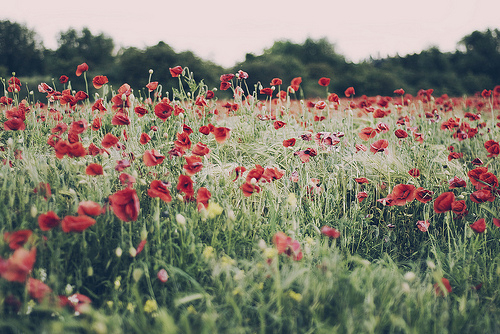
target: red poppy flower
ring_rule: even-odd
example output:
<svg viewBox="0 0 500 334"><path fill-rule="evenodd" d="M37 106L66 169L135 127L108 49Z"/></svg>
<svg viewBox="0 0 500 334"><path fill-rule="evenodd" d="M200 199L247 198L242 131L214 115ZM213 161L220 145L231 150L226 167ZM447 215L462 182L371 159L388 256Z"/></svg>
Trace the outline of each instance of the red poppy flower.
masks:
<svg viewBox="0 0 500 334"><path fill-rule="evenodd" d="M140 209L140 205L138 197L135 189L130 188L126 188L117 192L109 197L109 203L113 211L117 217L121 220L126 222L133 221L137 220Z"/></svg>
<svg viewBox="0 0 500 334"><path fill-rule="evenodd" d="M497 188L499 184L498 180L496 176L490 172L486 172L479 175L479 181L477 185L476 184L476 189L482 189L480 188L490 187Z"/></svg>
<svg viewBox="0 0 500 334"><path fill-rule="evenodd" d="M327 98L329 102L338 103L339 103L339 98L337 94L333 93L331 93Z"/></svg>
<svg viewBox="0 0 500 334"><path fill-rule="evenodd" d="M326 225L321 228L321 233L324 235L334 239L340 237L340 232L336 230L336 229Z"/></svg>
<svg viewBox="0 0 500 334"><path fill-rule="evenodd" d="M101 128L102 124L102 118L100 117L96 117L92 122L91 128L93 131L97 131Z"/></svg>
<svg viewBox="0 0 500 334"><path fill-rule="evenodd" d="M469 171L468 174L470 181L476 188L477 189L478 189L482 188L482 184L479 182L481 174L489 172L487 167L477 167L474 169Z"/></svg>
<svg viewBox="0 0 500 334"><path fill-rule="evenodd" d="M470 226L473 231L477 233L483 233L486 229L486 225L485 220L483 217L472 224Z"/></svg>
<svg viewBox="0 0 500 334"><path fill-rule="evenodd" d="M353 87L350 87L345 90L345 95L346 97L350 97L351 95L355 95L355 91Z"/></svg>
<svg viewBox="0 0 500 334"><path fill-rule="evenodd" d="M224 90L222 91L229 89L231 87L231 83L229 82L221 82L220 85L220 90Z"/></svg>
<svg viewBox="0 0 500 334"><path fill-rule="evenodd" d="M64 84L68 82L69 80L69 79L66 75L62 75L61 77L60 75L59 82L62 84Z"/></svg>
<svg viewBox="0 0 500 334"><path fill-rule="evenodd" d="M398 95L402 95L401 96L405 94L405 91L401 88L394 91L394 93Z"/></svg>
<svg viewBox="0 0 500 334"><path fill-rule="evenodd" d="M363 184L364 183L368 184L369 182L370 181L366 178L362 177L363 178L357 178L353 179L359 184Z"/></svg>
<svg viewBox="0 0 500 334"><path fill-rule="evenodd" d="M108 78L105 76L99 75L94 77L92 82L95 89L100 89L104 84L108 83Z"/></svg>
<svg viewBox="0 0 500 334"><path fill-rule="evenodd" d="M377 132L376 130L370 127L365 127L367 128L362 129L360 133L358 134L361 139L365 141L366 141L371 138L373 138L376 136Z"/></svg>
<svg viewBox="0 0 500 334"><path fill-rule="evenodd" d="M131 187L136 181L135 177L134 177L131 175L126 173L122 173L119 175L119 179L121 183L121 184L127 187Z"/></svg>
<svg viewBox="0 0 500 334"><path fill-rule="evenodd" d="M174 109L169 103L165 102L160 102L155 106L154 111L155 115L163 121L165 121L171 116L172 112Z"/></svg>
<svg viewBox="0 0 500 334"><path fill-rule="evenodd" d="M317 155L317 150L313 148L307 148L306 150L294 152L294 155L298 155L302 162L303 163L305 163L309 161L311 156L312 157L313 157Z"/></svg>
<svg viewBox="0 0 500 334"><path fill-rule="evenodd" d="M448 279L444 278L441 279L442 284L446 290L447 292L447 294L450 294L452 292L452 288L450 284ZM442 291L441 286L437 283L435 283L434 286L435 292L437 296L444 296L444 292Z"/></svg>
<svg viewBox="0 0 500 334"><path fill-rule="evenodd" d="M416 168L414 168L408 171L409 175L415 178L418 178L420 175L420 171Z"/></svg>
<svg viewBox="0 0 500 334"><path fill-rule="evenodd" d="M199 132L205 135L211 134L210 133L210 128L207 126L202 126L199 128Z"/></svg>
<svg viewBox="0 0 500 334"><path fill-rule="evenodd" d="M448 181L449 185L449 189L452 189L462 187L466 187L466 181L456 176L454 178Z"/></svg>
<svg viewBox="0 0 500 334"><path fill-rule="evenodd" d="M174 143L175 146L183 150L187 150L191 148L191 144L192 146L189 136L190 135L186 132L180 132L182 133L177 133L177 139Z"/></svg>
<svg viewBox="0 0 500 334"><path fill-rule="evenodd" d="M448 161L454 160L455 159L459 159L463 157L463 153L454 152L450 152L448 156Z"/></svg>
<svg viewBox="0 0 500 334"><path fill-rule="evenodd" d="M282 232L277 232L273 237L273 242L278 250L278 254L285 254L288 256L293 258L293 260L298 261L302 259L303 255L300 249L300 244L295 240L288 236Z"/></svg>
<svg viewBox="0 0 500 334"><path fill-rule="evenodd" d="M208 208L208 202L211 197L211 195L210 191L206 188L204 187L202 187L198 189L196 200L198 204L198 208L199 210L201 209L200 205L205 206L203 207Z"/></svg>
<svg viewBox="0 0 500 334"><path fill-rule="evenodd" d="M148 195L153 198L159 197L157 198L159 198L165 202L169 203L172 199L170 192L168 188L170 184L159 180L153 180L150 185L150 187L148 190Z"/></svg>
<svg viewBox="0 0 500 334"><path fill-rule="evenodd" d="M330 78L323 77L319 79L318 84L322 86L326 86L325 87L329 85L331 80L330 79Z"/></svg>
<svg viewBox="0 0 500 334"><path fill-rule="evenodd" d="M42 303L45 298L52 292L52 289L47 285L41 281L37 279L31 277L29 278L28 279L27 286L27 290L31 298L35 299L40 303Z"/></svg>
<svg viewBox="0 0 500 334"><path fill-rule="evenodd" d="M158 85L158 82L154 81L156 82L151 82L146 85L146 89L147 87L150 93L151 92L157 89Z"/></svg>
<svg viewBox="0 0 500 334"><path fill-rule="evenodd" d="M0 276L5 279L12 282L18 282L22 283L26 281L28 275L33 268L36 258L36 248L33 247L30 251L26 250L25 248L21 247L14 251L14 253L8 258L10 259L5 260L0 257Z"/></svg>
<svg viewBox="0 0 500 334"><path fill-rule="evenodd" d="M494 218L493 219L493 224L498 227L500 228L500 219Z"/></svg>
<svg viewBox="0 0 500 334"><path fill-rule="evenodd" d="M76 72L76 76L81 76L81 74L87 71L88 71L89 68L87 64L85 63L83 63L79 65L78 64Z"/></svg>
<svg viewBox="0 0 500 334"><path fill-rule="evenodd" d="M272 86L277 86L282 84L282 80L278 78L273 78L270 84Z"/></svg>
<svg viewBox="0 0 500 334"><path fill-rule="evenodd" d="M286 147L293 147L295 145L296 141L295 137L290 139L284 140L283 142L283 146Z"/></svg>
<svg viewBox="0 0 500 334"><path fill-rule="evenodd" d="M49 183L45 183L41 182L33 189L33 191L35 194L39 194L43 196L45 200L46 200L51 197L51 188Z"/></svg>
<svg viewBox="0 0 500 334"><path fill-rule="evenodd" d="M210 150L207 145L204 144L200 142L196 143L191 151L192 154L200 156L204 156L210 153Z"/></svg>
<svg viewBox="0 0 500 334"><path fill-rule="evenodd" d="M484 146L489 154L488 153L487 157L495 157L499 155L500 153L500 147L499 143L494 141L495 140L489 140L485 142Z"/></svg>
<svg viewBox="0 0 500 334"><path fill-rule="evenodd" d="M399 129L395 131L395 133L396 137L400 138L404 138L408 137L408 133L405 131L401 129Z"/></svg>
<svg viewBox="0 0 500 334"><path fill-rule="evenodd" d="M71 308L74 312L78 312L80 313L84 312L84 310L88 309L88 305L92 304L91 303L91 299L88 297L82 294L81 294L76 293L68 297L64 296L59 296L59 305L62 307L67 307Z"/></svg>
<svg viewBox="0 0 500 334"><path fill-rule="evenodd" d="M42 213L39 217L38 215L38 225L42 231L47 231L57 226L61 223L61 218L58 217L54 211L50 211L46 213Z"/></svg>
<svg viewBox="0 0 500 334"><path fill-rule="evenodd" d="M468 212L466 204L464 200L458 200L460 201L456 201L452 202L451 207L451 211L453 211L458 217L462 217L466 215L467 215Z"/></svg>
<svg viewBox="0 0 500 334"><path fill-rule="evenodd" d="M91 176L102 175L103 175L103 169L101 165L96 163L90 163L86 168L86 174Z"/></svg>
<svg viewBox="0 0 500 334"><path fill-rule="evenodd" d="M151 139L151 138L148 134L144 133L142 133L140 137L140 144L144 145L148 143Z"/></svg>
<svg viewBox="0 0 500 334"><path fill-rule="evenodd" d="M131 122L129 116L122 112L116 112L113 117L111 123L113 125L129 125L130 123Z"/></svg>
<svg viewBox="0 0 500 334"><path fill-rule="evenodd" d="M170 73L172 77L178 77L181 73L182 75L183 70L181 66L177 66L173 68L169 68Z"/></svg>
<svg viewBox="0 0 500 334"><path fill-rule="evenodd" d="M365 199L369 196L368 195L366 192L359 192L356 196L356 197L360 203Z"/></svg>
<svg viewBox="0 0 500 334"><path fill-rule="evenodd" d="M470 199L474 202L480 204L488 201L493 202L495 198L495 197L491 192L489 189L483 188L483 189L475 191L470 195Z"/></svg>
<svg viewBox="0 0 500 334"><path fill-rule="evenodd" d="M285 126L286 124L285 122L281 121L275 121L273 124L273 125L275 129L279 129Z"/></svg>
<svg viewBox="0 0 500 334"><path fill-rule="evenodd" d="M80 142L76 142L76 143L71 144L67 153L68 157L72 158L77 157L84 157L86 154L87 156L87 150L82 146L84 145Z"/></svg>
<svg viewBox="0 0 500 334"><path fill-rule="evenodd" d="M239 166L237 167L236 167L234 171L236 175L234 179L232 180L233 182L237 180L239 176L241 176L246 170L247 169L243 166Z"/></svg>
<svg viewBox="0 0 500 334"><path fill-rule="evenodd" d="M11 233L7 232L4 233L4 238L5 242L9 244L9 249L10 247L13 251L23 246L28 240L31 236L33 231L29 230L19 230Z"/></svg>
<svg viewBox="0 0 500 334"><path fill-rule="evenodd" d="M429 202L432 200L433 192L425 189L421 187L418 187L416 190L415 197L419 202L424 203L424 204Z"/></svg>
<svg viewBox="0 0 500 334"><path fill-rule="evenodd" d="M440 195L435 199L434 204L434 211L437 213L443 213L451 210L452 208L452 204L455 200L455 196L453 192L445 192Z"/></svg>
<svg viewBox="0 0 500 334"><path fill-rule="evenodd" d="M422 232L427 232L430 225L429 221L417 221L417 223L416 224L418 229Z"/></svg>
<svg viewBox="0 0 500 334"><path fill-rule="evenodd" d="M273 92L273 89L269 88L264 88L260 90L260 94L271 96L272 96Z"/></svg>
<svg viewBox="0 0 500 334"><path fill-rule="evenodd" d="M130 161L125 159L126 160L121 160L117 161L117 163L115 167L115 170L120 172L127 168L131 166Z"/></svg>
<svg viewBox="0 0 500 334"><path fill-rule="evenodd" d="M4 122L4 130L7 131L11 130L15 131L20 130L25 130L26 127L24 121L20 118L14 117Z"/></svg>
<svg viewBox="0 0 500 334"><path fill-rule="evenodd" d="M264 172L262 174L262 179L268 182L269 182L280 179L284 174L284 172L275 167L271 168L265 168Z"/></svg>
<svg viewBox="0 0 500 334"><path fill-rule="evenodd" d="M252 184L248 182L244 182L240 187L240 188L242 191L244 196L246 197L250 197L254 192L259 193L261 189L260 188L259 186Z"/></svg>
<svg viewBox="0 0 500 334"><path fill-rule="evenodd" d="M193 184L193 183L190 177L185 175L180 174L179 176L177 188L176 189L180 192L184 193L185 195L189 197L194 195Z"/></svg>
<svg viewBox="0 0 500 334"><path fill-rule="evenodd" d="M88 228L96 223L96 221L92 218L85 215L80 215L78 216L66 216L62 221L61 226L63 231L67 233L72 232L81 232Z"/></svg>
<svg viewBox="0 0 500 334"><path fill-rule="evenodd" d="M134 108L134 112L139 116L137 117L142 117L148 113L148 109L147 109L142 106L137 106Z"/></svg>
<svg viewBox="0 0 500 334"><path fill-rule="evenodd" d="M479 166L483 164L483 161L481 159L477 158L475 158L471 163L473 164L471 165Z"/></svg>
<svg viewBox="0 0 500 334"><path fill-rule="evenodd" d="M161 155L157 150L153 149L151 150L146 150L143 155L143 160L145 165L149 167L151 166L155 166L161 164L165 158L165 156Z"/></svg>
<svg viewBox="0 0 500 334"><path fill-rule="evenodd" d="M416 187L412 185L404 184L399 184L394 187L392 192L391 194L391 198L393 201L393 205L403 206L404 205L408 202L410 202L414 200L416 195Z"/></svg>
<svg viewBox="0 0 500 334"><path fill-rule="evenodd" d="M217 142L221 144L225 142L230 136L230 129L225 127L216 127L215 129L214 127L213 133Z"/></svg>
<svg viewBox="0 0 500 334"><path fill-rule="evenodd" d="M190 155L192 156L187 156L183 157L186 159L187 164L182 166L185 172L188 176L192 176L198 172L203 168L203 164L201 162L201 157L194 155Z"/></svg>
<svg viewBox="0 0 500 334"><path fill-rule="evenodd" d="M264 168L260 165L255 165L255 168L251 169L248 173L246 178L246 182L251 183L252 183L252 179L254 179L257 181L259 181L262 176L264 172Z"/></svg>
<svg viewBox="0 0 500 334"><path fill-rule="evenodd" d="M78 208L77 213L80 215L94 216L98 216L102 214L103 212L104 214L103 209L100 204L90 200L86 201L84 201L80 202Z"/></svg>
<svg viewBox="0 0 500 334"><path fill-rule="evenodd" d="M107 133L103 138L101 142L101 145L105 148L110 148L114 146L118 143L119 139L119 138L110 133Z"/></svg>
<svg viewBox="0 0 500 334"><path fill-rule="evenodd" d="M327 106L326 102L322 101L317 101L319 102L315 103L314 108L318 110L322 110L326 108ZM316 119L318 120L322 120L326 118L323 116L320 117ZM317 117L316 115L315 117Z"/></svg>
<svg viewBox="0 0 500 334"><path fill-rule="evenodd" d="M370 145L370 151L375 154L375 153L379 152L383 152L386 154L388 154L388 150L387 148L389 143L388 142L386 139L380 139Z"/></svg>

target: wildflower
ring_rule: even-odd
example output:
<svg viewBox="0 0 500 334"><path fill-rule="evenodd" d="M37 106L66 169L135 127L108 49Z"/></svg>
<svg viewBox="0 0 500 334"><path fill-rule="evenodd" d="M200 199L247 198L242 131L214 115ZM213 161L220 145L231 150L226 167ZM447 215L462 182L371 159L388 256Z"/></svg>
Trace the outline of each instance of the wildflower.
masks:
<svg viewBox="0 0 500 334"><path fill-rule="evenodd" d="M333 228L326 225L321 228L321 233L331 238L337 239L336 238L340 237L340 232Z"/></svg>
<svg viewBox="0 0 500 334"><path fill-rule="evenodd" d="M48 212L39 216L38 219L39 226L42 231L47 231L59 225L61 221L61 220L54 211L48 211Z"/></svg>
<svg viewBox="0 0 500 334"><path fill-rule="evenodd" d="M464 200L458 200L460 201L456 201L452 202L451 207L451 211L453 211L458 216L457 218L467 215L468 211L467 212L467 207Z"/></svg>
<svg viewBox="0 0 500 334"><path fill-rule="evenodd" d="M301 260L303 256L302 252L300 250L300 244L295 240L288 236L282 232L277 232L273 237L273 241L279 254L285 253L287 255L297 261Z"/></svg>
<svg viewBox="0 0 500 334"><path fill-rule="evenodd" d="M108 78L105 76L100 75L95 77L94 77L92 82L95 89L100 89L104 84L108 83Z"/></svg>
<svg viewBox="0 0 500 334"><path fill-rule="evenodd" d="M365 192L359 192L356 196L356 197L360 203L366 198L368 197L368 194Z"/></svg>
<svg viewBox="0 0 500 334"><path fill-rule="evenodd" d="M373 153L383 152L387 155L388 154L388 150L387 148L389 143L388 142L386 139L380 139L370 145L370 151Z"/></svg>
<svg viewBox="0 0 500 334"><path fill-rule="evenodd" d="M329 85L331 80L330 79L330 78L323 77L318 80L318 84L325 87Z"/></svg>
<svg viewBox="0 0 500 334"><path fill-rule="evenodd" d="M109 203L113 211L117 217L121 220L126 222L133 221L137 220L140 209L139 199L135 190L131 188L127 188L117 192L109 197Z"/></svg>
<svg viewBox="0 0 500 334"><path fill-rule="evenodd" d="M289 293L288 293L291 298L297 302L301 302L302 300L302 295L299 293L297 293L292 290L290 290Z"/></svg>
<svg viewBox="0 0 500 334"><path fill-rule="evenodd" d="M96 163L90 163L86 168L86 174L91 176L102 175L103 175L103 169L101 165Z"/></svg>
<svg viewBox="0 0 500 334"><path fill-rule="evenodd" d="M279 121L275 121L273 124L273 125L275 129L279 129L285 126L286 124L285 122Z"/></svg>
<svg viewBox="0 0 500 334"><path fill-rule="evenodd" d="M364 183L368 184L369 182L370 181L366 178L363 177L359 178L355 178L354 180L359 184L364 184Z"/></svg>
<svg viewBox="0 0 500 334"><path fill-rule="evenodd" d="M52 289L47 285L41 281L30 277L28 280L27 287L28 292L31 298L35 299L40 303L43 301L45 297L52 292Z"/></svg>
<svg viewBox="0 0 500 334"><path fill-rule="evenodd" d="M160 281L160 282L165 283L168 281L169 276L166 270L164 269L162 269L158 271L157 276Z"/></svg>
<svg viewBox="0 0 500 334"><path fill-rule="evenodd" d="M466 181L456 176L454 178L448 181L449 185L449 189L452 189L462 187L466 187Z"/></svg>
<svg viewBox="0 0 500 334"><path fill-rule="evenodd" d="M64 84L68 82L69 80L69 78L65 75L61 75L59 79L59 82L62 84Z"/></svg>
<svg viewBox="0 0 500 334"><path fill-rule="evenodd" d="M26 281L28 275L33 268L36 258L36 248L34 247L29 251L22 247L15 250L13 254L8 258L10 259L5 260L0 257L0 276L5 279L12 282L18 282L22 283Z"/></svg>
<svg viewBox="0 0 500 334"><path fill-rule="evenodd" d="M85 215L80 215L78 216L67 216L62 220L61 225L63 231L67 233L72 232L81 232L88 228L96 223L96 221L92 218Z"/></svg>
<svg viewBox="0 0 500 334"><path fill-rule="evenodd" d="M214 248L211 246L206 246L203 251L202 254L205 259L208 260L214 257Z"/></svg>
<svg viewBox="0 0 500 334"><path fill-rule="evenodd" d="M4 240L9 244L9 248L13 250L15 250L22 247L28 240L31 236L33 231L29 230L19 230L11 233L7 232L4 233Z"/></svg>
<svg viewBox="0 0 500 334"><path fill-rule="evenodd" d="M403 206L403 205L414 200L416 195L416 187L412 185L402 184L397 184L393 189L392 193L390 194L393 201L393 205Z"/></svg>
<svg viewBox="0 0 500 334"><path fill-rule="evenodd" d="M151 150L146 150L143 155L143 160L145 165L148 166L155 166L161 164L165 158L165 156L161 155L157 150L153 149Z"/></svg>
<svg viewBox="0 0 500 334"><path fill-rule="evenodd" d="M415 178L418 178L420 175L420 171L416 168L414 168L408 171L409 175Z"/></svg>
<svg viewBox="0 0 500 334"><path fill-rule="evenodd" d="M485 220L486 219L482 218L473 223L474 224L469 225L474 232L479 233L483 233L486 229L486 225Z"/></svg>
<svg viewBox="0 0 500 334"><path fill-rule="evenodd" d="M87 71L88 71L89 68L87 64L85 63L83 63L79 65L78 64L76 72L76 76L81 76L81 74Z"/></svg>
<svg viewBox="0 0 500 334"><path fill-rule="evenodd" d="M397 129L395 132L396 137L400 138L400 139L408 137L408 133L405 131L401 129Z"/></svg>
<svg viewBox="0 0 500 334"><path fill-rule="evenodd" d="M434 211L437 213L443 213L451 210L452 208L452 204L455 200L455 197L454 193L450 192L445 192L440 195L435 199L434 204Z"/></svg>
<svg viewBox="0 0 500 334"><path fill-rule="evenodd" d="M493 202L495 199L495 195L493 195L491 191L485 188L473 192L470 196L470 199L474 202L480 204L488 201Z"/></svg>
<svg viewBox="0 0 500 334"><path fill-rule="evenodd" d="M182 75L183 70L181 66L176 66L173 68L169 68L170 73L172 77L178 77L181 73Z"/></svg>
<svg viewBox="0 0 500 334"><path fill-rule="evenodd" d="M282 80L278 78L274 78L274 80L273 78L270 84L272 86L277 86L282 84Z"/></svg>
<svg viewBox="0 0 500 334"><path fill-rule="evenodd" d="M434 286L435 292L437 296L445 296L445 294L442 289L442 285L444 287L447 292L446 294L450 294L452 292L452 288L450 284L448 279L444 278L441 279L441 284L437 283L434 284Z"/></svg>
<svg viewBox="0 0 500 334"><path fill-rule="evenodd" d="M154 111L155 115L163 121L165 122L171 115L174 109L168 102L164 102L162 101L155 106Z"/></svg>
<svg viewBox="0 0 500 334"><path fill-rule="evenodd" d="M422 232L427 232L428 230L429 225L430 227L430 222L426 220L427 221L417 221L417 223L416 224L418 229Z"/></svg>
<svg viewBox="0 0 500 334"><path fill-rule="evenodd" d="M367 128L362 129L360 133L358 134L361 139L365 141L366 141L371 138L373 138L376 136L377 132L376 130L370 127L365 127Z"/></svg>
<svg viewBox="0 0 500 334"><path fill-rule="evenodd" d="M350 97L351 95L355 95L355 91L353 87L348 87L345 91L345 95L346 97Z"/></svg>
<svg viewBox="0 0 500 334"><path fill-rule="evenodd" d="M195 155L202 156L206 155L210 153L210 148L208 148L208 146L200 142L199 142L192 148L191 153Z"/></svg>
<svg viewBox="0 0 500 334"><path fill-rule="evenodd" d="M118 137L117 137L110 133L107 133L103 138L101 142L102 147L106 148L110 148L114 146L118 143L119 140Z"/></svg>
<svg viewBox="0 0 500 334"><path fill-rule="evenodd" d="M151 299L147 300L144 306L144 310L146 313L150 313L154 312L158 310L158 306L155 300L149 300Z"/></svg>
<svg viewBox="0 0 500 334"><path fill-rule="evenodd" d="M415 197L418 201L425 204L426 203L430 202L434 193L432 191L425 189L421 187L418 187L416 190Z"/></svg>
<svg viewBox="0 0 500 334"><path fill-rule="evenodd" d="M97 216L103 213L103 208L102 210L101 205L95 202L91 201L83 201L79 203L78 209L77 211L79 215Z"/></svg>
<svg viewBox="0 0 500 334"><path fill-rule="evenodd" d="M216 127L215 129L214 127L213 133L215 137L215 140L220 144L224 143L230 136L230 129L225 127Z"/></svg>

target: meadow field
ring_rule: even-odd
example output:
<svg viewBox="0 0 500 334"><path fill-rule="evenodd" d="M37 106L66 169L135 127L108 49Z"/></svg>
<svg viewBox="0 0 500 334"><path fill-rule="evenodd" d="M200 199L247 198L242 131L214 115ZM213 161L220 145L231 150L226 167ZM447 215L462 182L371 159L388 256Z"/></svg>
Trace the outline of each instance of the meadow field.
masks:
<svg viewBox="0 0 500 334"><path fill-rule="evenodd" d="M334 93L328 88L334 77L317 78L325 94L314 99L303 99L300 77L285 83L279 78L248 88L245 71L221 75L219 87L208 87L187 68L173 66L169 73L180 81L177 87L164 87L153 71L145 74L145 87L110 86L105 76L87 77L88 66L75 64L76 72L34 88L47 98L38 102L17 77L2 78L0 158L0 333L500 333L500 230L499 193L500 87L487 87L473 96L434 96L432 87L425 87L413 96L396 86L392 96L365 96L353 86ZM72 91L71 82L85 82L86 91ZM233 93L230 100L216 98L222 89Z"/></svg>

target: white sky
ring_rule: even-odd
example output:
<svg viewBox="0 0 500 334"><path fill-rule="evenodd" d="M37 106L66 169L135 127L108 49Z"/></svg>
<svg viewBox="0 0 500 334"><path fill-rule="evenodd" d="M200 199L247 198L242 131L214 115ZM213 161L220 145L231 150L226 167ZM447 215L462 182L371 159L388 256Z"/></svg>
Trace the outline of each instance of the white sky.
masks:
<svg viewBox="0 0 500 334"><path fill-rule="evenodd" d="M431 46L438 46L442 52L456 50L458 40L476 30L483 31L488 28L500 28L500 0L419 0L415 1L401 0L309 0L295 1L263 0L215 0L211 1L187 0L153 0L145 1L85 0L81 1L61 0L29 0L5 1L0 7L0 20L6 19L23 24L37 32L47 48L56 49L58 32L73 28L80 30L87 26L95 35L102 32L113 38L117 47L135 46L141 48L157 44L161 40L173 47L176 52L190 50L203 59L211 60L225 67L233 66L236 62L243 61L246 53L260 54L265 48L271 47L276 40L287 39L300 44L308 37L316 39L325 37L336 46L336 51L353 62L372 57L419 52Z"/></svg>

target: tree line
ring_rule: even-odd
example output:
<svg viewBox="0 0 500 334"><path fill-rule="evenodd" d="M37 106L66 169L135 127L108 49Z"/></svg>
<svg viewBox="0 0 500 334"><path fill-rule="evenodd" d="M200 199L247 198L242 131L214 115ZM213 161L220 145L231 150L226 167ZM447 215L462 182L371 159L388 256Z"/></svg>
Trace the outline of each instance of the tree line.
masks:
<svg viewBox="0 0 500 334"><path fill-rule="evenodd" d="M421 89L434 89L435 95L447 94L451 96L471 95L486 88L491 89L500 82L500 32L497 28L483 31L475 31L461 39L454 52L442 52L435 46L414 54L393 56L376 59L372 58L356 63L347 61L345 57L335 51L335 46L325 38L317 40L307 39L300 45L287 40L278 41L258 55L247 52L245 60L229 69L196 56L192 51L177 52L163 41L145 48L127 47L116 50L114 40L103 33L95 34L85 27L80 32L72 28L59 33L56 50L45 48L35 31L15 22L5 20L0 22L0 77L7 78L14 72L25 81L36 86L41 80L57 82L60 75L69 75L73 89L84 89L84 82L75 78L76 66L84 62L88 63L90 80L95 75L106 75L114 88L126 83L137 89L144 89L149 77L149 69L154 69L154 81L159 81L166 91L178 86L178 80L170 75L169 68L179 65L191 69L197 81L202 80L211 88L220 86L220 74L235 73L241 69L248 73L247 85L252 89L254 85L268 87L273 78L280 78L286 87L294 77L302 77L301 93L305 97L325 96L325 87L318 86L318 78L325 77L332 78L328 91L340 94L348 87L353 86L359 94L372 95L392 95L394 90L400 88L411 94L415 94Z"/></svg>

